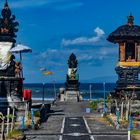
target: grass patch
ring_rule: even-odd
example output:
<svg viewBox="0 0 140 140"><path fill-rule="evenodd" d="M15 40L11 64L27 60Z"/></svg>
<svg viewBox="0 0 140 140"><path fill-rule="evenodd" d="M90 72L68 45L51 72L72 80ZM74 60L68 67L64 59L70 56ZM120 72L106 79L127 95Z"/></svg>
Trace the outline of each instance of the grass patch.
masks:
<svg viewBox="0 0 140 140"><path fill-rule="evenodd" d="M6 137L6 139L10 140L10 139L23 137L24 136L23 132L19 130L13 129L11 132L10 131Z"/></svg>
<svg viewBox="0 0 140 140"><path fill-rule="evenodd" d="M131 130L131 135L135 135L140 134L140 131L136 130Z"/></svg>

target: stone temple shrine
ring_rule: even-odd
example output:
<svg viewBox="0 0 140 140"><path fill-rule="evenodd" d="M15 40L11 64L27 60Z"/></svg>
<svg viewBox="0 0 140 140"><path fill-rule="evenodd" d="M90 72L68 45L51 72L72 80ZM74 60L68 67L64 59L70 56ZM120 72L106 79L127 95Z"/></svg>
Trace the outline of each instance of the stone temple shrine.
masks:
<svg viewBox="0 0 140 140"><path fill-rule="evenodd" d="M23 81L23 77L19 75L17 77L16 71L17 69L16 64L15 57L10 51L14 46L15 48L16 39L15 41L16 35L17 30L18 32L17 26L19 25L18 22L15 21L15 15L12 15L12 14L7 1L6 1L4 5L4 8L2 9L0 21L0 112L2 112L5 114L8 107L13 108L16 110L16 116L17 116L22 112L22 108L23 110L25 105L22 101L22 97Z"/></svg>
<svg viewBox="0 0 140 140"><path fill-rule="evenodd" d="M80 99L78 99L79 97L79 84L80 86L79 79L79 75L77 73L77 64L78 64L75 54L72 53L69 58L68 63L68 72L66 76L66 83L65 81L66 89L66 100L76 100L76 101Z"/></svg>
<svg viewBox="0 0 140 140"><path fill-rule="evenodd" d="M115 69L117 74L118 74L118 79L116 83L116 87L115 91L116 95L118 95L125 96L122 94L130 94L135 93L136 97L140 99L140 81L139 77L140 69L140 26L138 25L134 25L134 18L131 14L129 17L128 15L128 20L126 24L119 27L108 36L107 40L113 43L117 43L119 47L119 56L118 63Z"/></svg>
<svg viewBox="0 0 140 140"><path fill-rule="evenodd" d="M69 58L68 63L68 67L69 65L68 70L68 74L66 76L66 90L79 90L79 75L77 73L77 65L78 63L75 55L72 53Z"/></svg>

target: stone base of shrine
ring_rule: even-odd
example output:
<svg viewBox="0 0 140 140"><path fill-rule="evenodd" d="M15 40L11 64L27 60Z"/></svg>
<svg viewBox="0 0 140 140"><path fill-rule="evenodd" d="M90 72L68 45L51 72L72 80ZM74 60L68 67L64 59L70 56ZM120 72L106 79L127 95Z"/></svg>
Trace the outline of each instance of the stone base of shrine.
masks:
<svg viewBox="0 0 140 140"><path fill-rule="evenodd" d="M4 117L5 116L7 115L7 111L9 107L10 109L10 114L13 114L13 109L14 111L14 116L16 117L16 121L21 121L22 117L23 119L23 116L26 121L27 119L28 106L27 102L23 101L9 102L8 102L6 98L1 99L3 98L1 98L0 101L0 112L3 113Z"/></svg>
<svg viewBox="0 0 140 140"><path fill-rule="evenodd" d="M80 92L78 91L71 91L67 90L65 94L65 101L76 102L80 101L79 100Z"/></svg>

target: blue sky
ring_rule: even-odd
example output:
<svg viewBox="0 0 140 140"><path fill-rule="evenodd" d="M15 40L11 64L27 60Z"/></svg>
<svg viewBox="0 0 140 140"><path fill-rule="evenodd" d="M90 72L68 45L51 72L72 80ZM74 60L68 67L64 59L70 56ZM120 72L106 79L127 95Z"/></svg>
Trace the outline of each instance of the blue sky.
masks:
<svg viewBox="0 0 140 140"><path fill-rule="evenodd" d="M32 48L33 52L27 54L23 54L23 62L25 81L26 83L32 82L36 83L41 82L52 82L52 80L56 80L56 82L64 82L67 71L67 61L69 56L72 52L76 54L79 63L78 68L78 72L80 76L80 82L116 82L117 76L114 69L117 63L118 57L118 48L117 46L106 41L107 36L119 26L127 23L126 17L131 13L135 18L135 24L140 24L140 14L139 10L140 0L73 0L9 0L9 5L12 11L12 13L16 15L16 18L20 25L19 27L19 31L17 34L17 42L28 46ZM40 70L43 66L44 67L53 72L53 75L44 76ZM0 7L2 8L4 3L4 0L0 2ZM17 57L18 60L18 54Z"/></svg>

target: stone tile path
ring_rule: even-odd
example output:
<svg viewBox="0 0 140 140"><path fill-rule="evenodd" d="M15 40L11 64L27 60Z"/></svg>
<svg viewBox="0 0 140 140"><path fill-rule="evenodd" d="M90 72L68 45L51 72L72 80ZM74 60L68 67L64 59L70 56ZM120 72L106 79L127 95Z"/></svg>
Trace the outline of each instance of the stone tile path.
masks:
<svg viewBox="0 0 140 140"><path fill-rule="evenodd" d="M110 126L106 126L106 124L96 121L98 120L91 119L91 117L101 117L101 114L89 113L87 114L85 111L89 104L88 103L88 102L83 101L85 102L56 102L54 106L52 106L51 111L52 112L48 114L49 116L47 121L41 125L39 130L35 130L25 131L26 137L27 135L27 140L127 140L127 132L120 131L116 131L115 129Z"/></svg>

